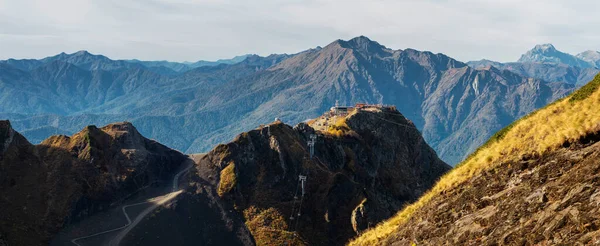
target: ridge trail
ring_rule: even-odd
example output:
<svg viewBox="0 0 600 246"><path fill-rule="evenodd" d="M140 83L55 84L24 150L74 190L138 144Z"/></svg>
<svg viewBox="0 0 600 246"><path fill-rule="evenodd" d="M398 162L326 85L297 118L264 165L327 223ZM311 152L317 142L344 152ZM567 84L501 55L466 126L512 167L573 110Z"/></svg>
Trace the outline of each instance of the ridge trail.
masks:
<svg viewBox="0 0 600 246"><path fill-rule="evenodd" d="M183 192L184 189L178 190L179 178L191 168L194 167L195 159L202 156L202 154L197 154L195 155L190 155L189 164L182 170L176 174L173 179L170 193L152 198L146 200L146 201L122 206L121 209L127 221L125 225L108 230L72 239L71 241L74 245L81 246L77 241L113 232L121 230L116 236L109 241L108 246L118 246L123 238L140 222L150 213L162 205L173 199ZM144 210L132 220L130 218L126 210L127 208L148 203L152 203L154 204Z"/></svg>

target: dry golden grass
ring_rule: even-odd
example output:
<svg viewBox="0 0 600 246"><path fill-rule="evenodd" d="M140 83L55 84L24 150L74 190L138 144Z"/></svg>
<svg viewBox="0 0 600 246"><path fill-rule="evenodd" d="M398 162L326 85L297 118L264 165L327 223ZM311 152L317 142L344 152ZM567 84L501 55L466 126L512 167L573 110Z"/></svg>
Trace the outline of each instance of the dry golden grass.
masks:
<svg viewBox="0 0 600 246"><path fill-rule="evenodd" d="M288 226L283 215L275 208L261 209L252 206L243 211L246 226L251 232L255 240L256 244L260 246L265 245L306 245L306 243L300 238L292 232L288 231Z"/></svg>
<svg viewBox="0 0 600 246"><path fill-rule="evenodd" d="M350 129L346 123L346 117L340 117L334 120L336 121L334 122L328 126L327 131L326 133L332 136L340 137L344 135L348 132L350 131Z"/></svg>
<svg viewBox="0 0 600 246"><path fill-rule="evenodd" d="M230 162L227 167L224 168L220 173L220 179L217 192L220 197L224 196L224 195L232 190L235 186L237 182L237 177L235 171L235 164L232 162Z"/></svg>
<svg viewBox="0 0 600 246"><path fill-rule="evenodd" d="M416 202L406 207L395 216L363 234L349 243L349 245L375 245L379 244L399 227L405 224L414 212L422 207L434 197L443 192L453 188L468 180L476 174L496 167L503 162L520 159L523 155L535 153L542 154L547 151L558 148L566 141L574 142L586 134L600 131L600 93L597 89L600 82L600 74L590 83L568 97L569 100L561 100L531 114L501 131L472 155L447 174L443 176L431 190L425 194Z"/></svg>
<svg viewBox="0 0 600 246"><path fill-rule="evenodd" d="M275 208L261 209L252 206L243 211L246 226L251 232L257 245L304 245L301 239L296 236L291 232L288 231L288 226L283 215Z"/></svg>

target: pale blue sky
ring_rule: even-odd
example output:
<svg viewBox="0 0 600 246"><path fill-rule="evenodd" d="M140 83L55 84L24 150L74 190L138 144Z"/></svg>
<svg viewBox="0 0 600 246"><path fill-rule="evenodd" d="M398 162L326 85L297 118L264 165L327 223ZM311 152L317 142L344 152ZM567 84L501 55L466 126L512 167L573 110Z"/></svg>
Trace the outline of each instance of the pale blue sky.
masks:
<svg viewBox="0 0 600 246"><path fill-rule="evenodd" d="M130 59L186 61L211 60L249 53L264 55L275 53L294 53L313 47L326 45L334 40L364 35L390 48L397 49L411 48L443 53L463 61L485 58L502 61L513 61L537 43L552 43L560 50L575 54L588 49L600 50L600 19L598 12L600 1L590 0L573 1L547 0L518 1L514 0L328 0L152 0L0 0L0 59L15 58L40 58L62 52L69 53L84 50L118 59Z"/></svg>

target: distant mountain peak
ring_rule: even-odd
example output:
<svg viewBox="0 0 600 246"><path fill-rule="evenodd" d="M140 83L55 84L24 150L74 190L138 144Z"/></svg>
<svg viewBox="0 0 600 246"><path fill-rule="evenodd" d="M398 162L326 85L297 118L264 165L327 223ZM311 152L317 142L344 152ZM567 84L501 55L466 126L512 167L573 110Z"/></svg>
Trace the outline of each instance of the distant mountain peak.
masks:
<svg viewBox="0 0 600 246"><path fill-rule="evenodd" d="M98 59L108 61L108 60L113 61L115 60L111 60L109 58L103 55L92 54L86 50L81 50L74 53L67 55L68 57L73 58L95 59Z"/></svg>
<svg viewBox="0 0 600 246"><path fill-rule="evenodd" d="M482 60L475 61L471 61L467 62L468 65L476 69L484 68L492 66L499 66L503 65L499 62L487 59L480 59Z"/></svg>
<svg viewBox="0 0 600 246"><path fill-rule="evenodd" d="M529 63L540 63L563 64L577 67L586 68L593 67L592 64L577 57L567 53L562 52L558 50L550 43L544 44L539 44L529 51L522 55L518 62Z"/></svg>
<svg viewBox="0 0 600 246"><path fill-rule="evenodd" d="M94 55L90 53L86 50L80 50L72 53L68 53L62 52L54 56L48 57L46 59L50 58L50 59L54 58L55 59L60 59L76 57L85 57L89 56L96 57L102 57L102 55Z"/></svg>
<svg viewBox="0 0 600 246"><path fill-rule="evenodd" d="M556 51L556 49L553 44L549 43L545 43L547 44L539 44L535 46L533 50L546 52L549 51Z"/></svg>
<svg viewBox="0 0 600 246"><path fill-rule="evenodd" d="M586 51L585 51L577 55L599 55L600 57L600 51L588 50Z"/></svg>
<svg viewBox="0 0 600 246"><path fill-rule="evenodd" d="M91 54L86 50L80 50L74 53L72 54L77 55L84 55Z"/></svg>
<svg viewBox="0 0 600 246"><path fill-rule="evenodd" d="M378 43L374 41L373 41L367 37L363 35L359 36L353 38L347 41L349 42L364 43L373 42Z"/></svg>
<svg viewBox="0 0 600 246"><path fill-rule="evenodd" d="M346 49L351 49L357 51L365 56L372 55L376 55L382 57L388 56L391 54L391 50L375 41L373 41L365 36L359 36L346 41L339 39L326 46L325 48L340 47Z"/></svg>
<svg viewBox="0 0 600 246"><path fill-rule="evenodd" d="M585 51L576 55L576 57L590 63L595 65L596 67L600 67L600 51L588 50L586 51Z"/></svg>
<svg viewBox="0 0 600 246"><path fill-rule="evenodd" d="M346 43L355 48L361 48L365 49L374 48L383 49L387 49L386 47L382 45L375 41L373 41L367 37L362 35L357 37L356 37L346 41Z"/></svg>

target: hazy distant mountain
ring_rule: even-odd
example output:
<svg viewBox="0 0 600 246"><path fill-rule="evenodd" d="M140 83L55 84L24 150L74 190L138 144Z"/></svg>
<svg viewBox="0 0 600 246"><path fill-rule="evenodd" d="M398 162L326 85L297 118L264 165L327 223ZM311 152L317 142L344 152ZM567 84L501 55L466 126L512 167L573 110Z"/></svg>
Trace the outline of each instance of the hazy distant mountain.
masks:
<svg viewBox="0 0 600 246"><path fill-rule="evenodd" d="M234 58L228 59L220 59L216 61L205 61L201 60L196 62L185 62L181 63L177 62L161 61L142 61L134 59L135 60L129 60L129 62L141 64L147 67L155 68L160 67L164 67L172 70L179 73L188 71L194 68L206 66L216 66L222 64L233 64L241 62L249 56L252 56L249 54L247 55L235 56Z"/></svg>
<svg viewBox="0 0 600 246"><path fill-rule="evenodd" d="M492 66L497 68L511 71L525 77L535 78L551 82L564 82L581 86L593 79L596 74L600 71L595 62L600 62L600 53L593 51L586 51L575 56L559 51L551 44L544 44L542 45L536 45L533 49L522 55L520 61L504 63L489 60L471 61L466 63L476 69Z"/></svg>
<svg viewBox="0 0 600 246"><path fill-rule="evenodd" d="M43 64L43 62L39 60L31 59L19 59L21 60L13 59L7 59L9 60L0 61L0 65L5 64L12 66L12 67L27 71L28 71Z"/></svg>
<svg viewBox="0 0 600 246"><path fill-rule="evenodd" d="M526 63L528 62L545 63L562 64L584 68L593 67L592 64L577 57L557 50L552 44L542 44L540 45L536 45L533 49L522 55L518 62Z"/></svg>
<svg viewBox="0 0 600 246"><path fill-rule="evenodd" d="M216 61L205 61L201 60L193 63L188 63L191 67L210 66L212 66L222 64L233 64L238 63L244 60L248 57L255 55L253 54L245 54L247 55L236 56L230 59L220 59Z"/></svg>
<svg viewBox="0 0 600 246"><path fill-rule="evenodd" d="M132 69L145 67L156 73L167 75L172 75L188 71L195 68L206 66L216 66L222 64L234 64L242 61L252 55L245 55L239 56L229 59L222 59L215 61L205 61L201 60L196 62L187 62L151 61L141 61L136 59L132 60L113 60L101 55L95 55L83 50L71 54L61 53L57 55L38 60L32 59L11 59L0 61L0 64L6 64L18 69L26 71L32 70L46 64L56 61L60 61L72 64L80 68L87 70L103 70L107 71Z"/></svg>
<svg viewBox="0 0 600 246"><path fill-rule="evenodd" d="M589 63L593 64L597 67L600 67L600 52L598 51L588 50L576 55L576 57Z"/></svg>
<svg viewBox="0 0 600 246"><path fill-rule="evenodd" d="M476 61L471 61L467 62L468 65L474 68L482 68L490 66L500 67L499 66L503 65L503 63L495 61L484 59Z"/></svg>
<svg viewBox="0 0 600 246"><path fill-rule="evenodd" d="M504 70L508 70L525 77L540 79L545 81L558 82L564 82L578 86L583 85L594 78L594 77L600 70L596 68L584 68L562 64L542 63L532 63L530 62L526 63L516 62L504 63L489 61L485 61L480 61L468 62L469 66L479 69L491 66Z"/></svg>
<svg viewBox="0 0 600 246"><path fill-rule="evenodd" d="M278 117L291 124L321 115L338 100L344 105L360 102L393 104L423 132L424 137L444 161L453 164L459 161L496 131L518 118L573 90L574 85L567 83L551 83L495 68L475 69L444 55L410 49L393 50L361 36L347 41L337 40L322 48L311 49L293 55L249 56L240 63L200 67L181 73L166 75L148 67L131 64L109 70L89 70L84 67L112 68L114 63L100 58L95 63L82 58L69 58L82 67L57 59L29 71L24 71L7 64L0 65L0 102L3 106L0 117L9 118L19 114L19 119L10 119L15 128L25 133L36 132L32 139L41 139L38 128L58 125L60 129L72 133L89 124L101 125L126 120L134 123L142 133L174 148L188 152L206 151L216 144L230 140L239 132L253 129Z"/></svg>
<svg viewBox="0 0 600 246"><path fill-rule="evenodd" d="M69 63L74 65L80 68L88 70L107 70L105 71L117 70L132 69L130 68L140 67L139 65L127 63L126 61L120 60L112 60L102 55L93 55L86 51L82 50L72 54L68 54L62 53L58 55L42 59L42 62L47 63L58 61Z"/></svg>

